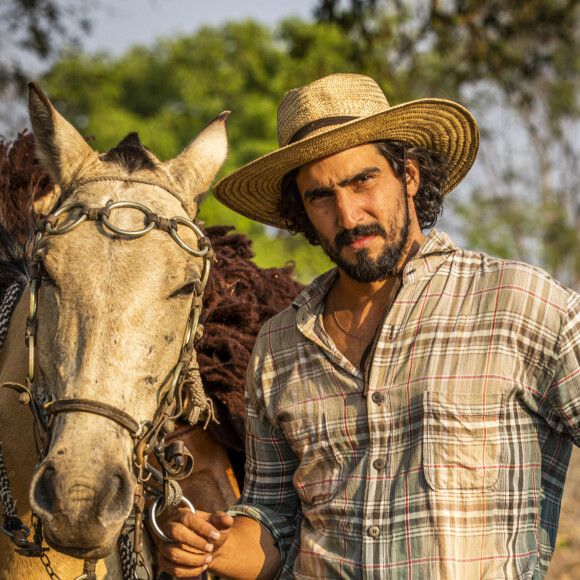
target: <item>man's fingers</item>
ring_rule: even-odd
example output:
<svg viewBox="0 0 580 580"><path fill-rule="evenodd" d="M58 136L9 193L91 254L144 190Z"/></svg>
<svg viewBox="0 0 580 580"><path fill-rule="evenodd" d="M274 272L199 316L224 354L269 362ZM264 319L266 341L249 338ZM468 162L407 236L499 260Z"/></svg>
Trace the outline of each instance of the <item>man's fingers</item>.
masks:
<svg viewBox="0 0 580 580"><path fill-rule="evenodd" d="M224 512L218 512L211 514L200 511L194 513L186 508L181 508L172 513L170 518L163 523L164 533L174 541L168 542L160 542L158 546L160 554L159 562L162 570L179 578L187 578L199 576L212 561L213 555L223 544L229 535L229 531L233 524L233 518Z"/></svg>
<svg viewBox="0 0 580 580"><path fill-rule="evenodd" d="M215 512L211 514L199 511L195 514L188 509L179 509L176 517L173 522L167 522L167 528L169 531L168 536L181 543L188 544L194 548L206 551L212 551L213 548L221 545L225 540L227 533L233 525L233 518L225 512ZM200 538L205 539L212 547L208 547L200 544Z"/></svg>
<svg viewBox="0 0 580 580"><path fill-rule="evenodd" d="M214 546L212 536L220 533L211 526L204 526L208 529L204 532L199 531L195 532L186 524L179 522L171 522L166 525L166 535L177 543L184 546L185 549L191 549L191 551L210 552L214 551ZM174 545L168 542L167 545Z"/></svg>
<svg viewBox="0 0 580 580"><path fill-rule="evenodd" d="M162 570L169 574L178 578L197 578L207 569L207 565L205 562L200 565L196 562L191 563L185 562L176 562L176 560L166 558L162 552L159 558L159 563Z"/></svg>
<svg viewBox="0 0 580 580"><path fill-rule="evenodd" d="M211 551L212 548L206 548L206 543L212 541L216 534L219 536L217 529L208 521L210 514L205 512L199 512L195 513L187 508L181 508L173 514L172 519L164 522L162 527L165 534L172 539L180 543L187 544L199 550Z"/></svg>
<svg viewBox="0 0 580 580"><path fill-rule="evenodd" d="M233 524L233 518L224 512L218 512L210 514L203 512L194 513L185 508L177 511L172 521L165 522L163 526L165 534L181 546L184 551L212 553L225 541L229 530Z"/></svg>
<svg viewBox="0 0 580 580"><path fill-rule="evenodd" d="M170 542L164 542L159 545L159 562L161 569L170 574L179 578L196 578L204 572L212 561L212 557L210 553L198 550L189 545Z"/></svg>
<svg viewBox="0 0 580 580"><path fill-rule="evenodd" d="M193 551L190 547L172 543L167 543L163 546L161 546L159 550L161 555L168 560L170 560L173 564L188 567L201 567L211 562L212 556L206 553L198 551Z"/></svg>

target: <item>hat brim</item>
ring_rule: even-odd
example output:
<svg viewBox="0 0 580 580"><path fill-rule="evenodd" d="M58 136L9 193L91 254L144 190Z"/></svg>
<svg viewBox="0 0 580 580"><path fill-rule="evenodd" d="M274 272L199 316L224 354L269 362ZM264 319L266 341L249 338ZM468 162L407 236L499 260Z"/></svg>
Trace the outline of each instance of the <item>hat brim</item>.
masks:
<svg viewBox="0 0 580 580"><path fill-rule="evenodd" d="M467 174L475 160L479 145L479 133L476 121L467 109L455 102L442 99L422 99L394 106L378 114L354 120L273 151L238 169L218 182L214 189L214 196L226 206L244 216L265 224L284 229L286 226L277 209L282 179L289 171L306 164L352 147L379 140L395 140L441 152L447 159L447 175L446 194L455 188Z"/></svg>

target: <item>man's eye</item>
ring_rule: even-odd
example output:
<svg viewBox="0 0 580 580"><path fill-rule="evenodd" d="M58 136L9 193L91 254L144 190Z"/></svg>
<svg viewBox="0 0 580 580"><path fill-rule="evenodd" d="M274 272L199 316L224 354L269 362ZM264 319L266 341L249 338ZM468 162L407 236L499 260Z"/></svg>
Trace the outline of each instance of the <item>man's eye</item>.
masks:
<svg viewBox="0 0 580 580"><path fill-rule="evenodd" d="M309 200L312 202L329 196L329 192L324 191L320 191L320 192L313 193L309 196Z"/></svg>

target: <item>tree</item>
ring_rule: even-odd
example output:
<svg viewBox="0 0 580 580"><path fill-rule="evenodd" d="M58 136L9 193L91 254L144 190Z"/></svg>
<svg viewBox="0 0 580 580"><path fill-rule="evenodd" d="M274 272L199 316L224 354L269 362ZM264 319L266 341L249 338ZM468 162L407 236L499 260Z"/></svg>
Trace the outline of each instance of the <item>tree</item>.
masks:
<svg viewBox="0 0 580 580"><path fill-rule="evenodd" d="M26 80L24 60L34 58L44 61L56 57L63 46L80 43L80 36L89 32L90 24L87 15L94 3L87 0L76 1L70 0L5 0L0 8L0 49L5 57L0 63L0 97L23 95Z"/></svg>
<svg viewBox="0 0 580 580"><path fill-rule="evenodd" d="M79 47L82 36L88 33L90 29L89 14L101 0L2 0L0 4L0 88L0 125L3 131L16 134L26 119L26 109L24 105L26 84L32 74L36 75L61 53L62 48L74 45Z"/></svg>

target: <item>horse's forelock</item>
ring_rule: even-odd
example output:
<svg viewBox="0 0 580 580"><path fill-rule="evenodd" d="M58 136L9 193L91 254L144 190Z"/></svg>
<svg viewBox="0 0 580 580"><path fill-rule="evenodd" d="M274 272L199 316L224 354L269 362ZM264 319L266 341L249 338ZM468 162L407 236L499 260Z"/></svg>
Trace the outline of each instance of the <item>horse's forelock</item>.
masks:
<svg viewBox="0 0 580 580"><path fill-rule="evenodd" d="M142 170L156 170L156 164L148 149L142 144L137 133L133 132L125 137L120 143L105 153L102 157L102 161L115 163L130 174Z"/></svg>

